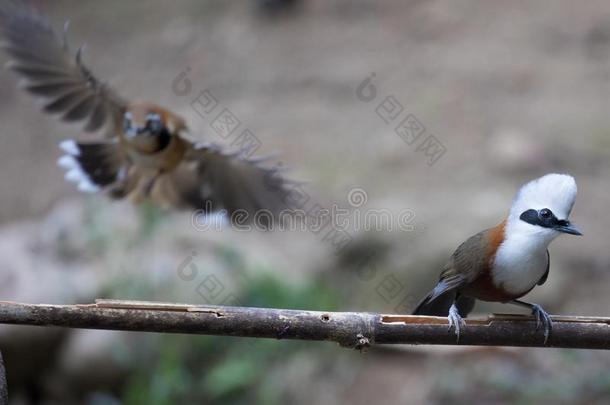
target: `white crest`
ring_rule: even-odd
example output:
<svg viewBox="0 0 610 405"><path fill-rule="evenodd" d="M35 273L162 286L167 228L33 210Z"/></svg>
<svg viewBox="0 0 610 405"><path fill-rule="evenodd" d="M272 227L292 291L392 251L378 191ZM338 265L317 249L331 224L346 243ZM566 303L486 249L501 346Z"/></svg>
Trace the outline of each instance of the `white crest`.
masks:
<svg viewBox="0 0 610 405"><path fill-rule="evenodd" d="M572 176L565 174L556 174L552 173L531 181L524 185L517 193L513 202L509 217L510 220L517 220L524 211L531 209L539 210L543 208L547 208L551 210L559 220L567 220L574 204L577 192L576 182Z"/></svg>

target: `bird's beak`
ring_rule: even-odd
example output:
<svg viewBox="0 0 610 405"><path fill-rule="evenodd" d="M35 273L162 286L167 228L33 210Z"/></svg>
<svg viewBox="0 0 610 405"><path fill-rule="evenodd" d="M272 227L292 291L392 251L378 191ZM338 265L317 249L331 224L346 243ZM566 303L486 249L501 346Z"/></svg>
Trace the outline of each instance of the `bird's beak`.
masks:
<svg viewBox="0 0 610 405"><path fill-rule="evenodd" d="M557 231L569 234L582 236L582 234L578 228L573 225L567 220L560 220L554 228Z"/></svg>

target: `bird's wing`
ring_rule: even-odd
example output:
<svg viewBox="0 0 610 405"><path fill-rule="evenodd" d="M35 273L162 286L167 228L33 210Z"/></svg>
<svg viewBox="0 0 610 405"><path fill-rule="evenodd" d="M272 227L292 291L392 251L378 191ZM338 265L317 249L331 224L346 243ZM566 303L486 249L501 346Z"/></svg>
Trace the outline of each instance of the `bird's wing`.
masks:
<svg viewBox="0 0 610 405"><path fill-rule="evenodd" d="M94 132L104 128L109 135L114 135L122 122L122 116L127 103L103 82L96 78L82 62L81 57L82 46L73 55L68 48L65 31L62 40L58 37L47 20L33 11L20 7L4 7L0 8L0 29L3 39L3 47L12 58L8 66L22 77L21 86L34 95L42 100L44 111L58 115L66 122L83 122L86 131Z"/></svg>
<svg viewBox="0 0 610 405"><path fill-rule="evenodd" d="M290 199L290 192L300 184L284 178L278 169L264 165L265 159L252 159L243 157L236 153L227 153L217 146L210 144L189 144L183 161L177 168L161 177L153 192L153 200L164 199L166 204L176 207L196 209L210 212L225 209L232 222L250 223L257 213L262 213L261 218L273 218L283 210L289 210L295 208Z"/></svg>
<svg viewBox="0 0 610 405"><path fill-rule="evenodd" d="M471 237L459 246L453 254L441 273L437 284L432 291L425 296L418 304L412 314L419 315L429 315L446 316L449 308L454 302L457 296L457 292L463 287L474 280L481 272L486 270L487 262L483 254L475 254L483 251L490 229L479 233ZM472 308L474 303L471 299L461 302L464 309L460 308L461 315L465 316Z"/></svg>
<svg viewBox="0 0 610 405"><path fill-rule="evenodd" d="M429 296L428 300L432 301L446 292L455 290L459 288L464 285L466 281L462 274L451 274L440 277L441 278Z"/></svg>
<svg viewBox="0 0 610 405"><path fill-rule="evenodd" d="M79 142L69 139L61 142L60 147L66 153L58 161L59 165L66 170L65 179L76 184L79 190L85 192L109 191L110 195L115 198L121 198L132 190L125 190L127 183L126 179L130 164L122 149L116 140L103 140L99 142Z"/></svg>
<svg viewBox="0 0 610 405"><path fill-rule="evenodd" d="M545 273L543 275L538 282L537 285L543 285L546 281L548 277L550 269L550 254L548 250L549 249L546 250L547 256L547 265Z"/></svg>
<svg viewBox="0 0 610 405"><path fill-rule="evenodd" d="M489 262L487 252L490 229L478 233L468 239L458 247L451 257L440 276L440 280L449 279L453 279L458 275L461 284L472 282L483 272L488 270Z"/></svg>

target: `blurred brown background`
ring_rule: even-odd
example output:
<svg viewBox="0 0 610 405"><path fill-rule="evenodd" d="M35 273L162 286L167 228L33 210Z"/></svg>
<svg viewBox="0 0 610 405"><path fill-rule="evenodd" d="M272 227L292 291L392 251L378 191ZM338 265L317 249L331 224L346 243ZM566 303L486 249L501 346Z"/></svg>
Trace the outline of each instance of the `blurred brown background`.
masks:
<svg viewBox="0 0 610 405"><path fill-rule="evenodd" d="M55 164L60 139L79 136L77 130L40 113L32 99L17 89L15 76L8 72L0 74L0 184L3 190L0 208L0 290L2 299L54 303L88 302L97 297L334 310L405 312L435 283L440 268L460 241L484 228L497 224L507 212L513 195L522 183L549 172L568 172L576 177L580 192L571 219L585 232L582 238L562 237L552 244L550 281L527 296L553 313L610 316L608 228L610 156L610 7L604 1L442 1L304 0L286 8L263 1L34 1L59 30L69 18L71 46L86 42L85 63L126 97L151 99L187 117L194 138L227 143L210 129L210 117L200 117L190 103L206 89L262 143L257 154L281 151L281 163L294 168L293 177L309 180L310 199L347 206L351 189L366 192L366 203L360 209L412 210L412 231L370 232L348 228L351 241L341 250L315 232L239 232L229 229L202 232L192 226L190 213L169 213L79 194ZM604 403L610 396L610 357L606 352L496 348L378 347L362 355L330 344L89 331L2 327L0 345L7 362L11 399L14 404L47 403L124 404L218 403L321 404L501 402ZM410 146L393 131L397 124L410 113L425 127L425 134ZM394 121L385 123L375 110L389 95L404 108ZM446 152L433 164L418 144L432 134ZM357 87L372 75L377 97L367 103L358 96ZM192 91L182 96L171 89L179 73L187 71ZM516 307L478 304L475 312L518 312ZM195 266L196 279L185 282L178 269L187 264Z"/></svg>

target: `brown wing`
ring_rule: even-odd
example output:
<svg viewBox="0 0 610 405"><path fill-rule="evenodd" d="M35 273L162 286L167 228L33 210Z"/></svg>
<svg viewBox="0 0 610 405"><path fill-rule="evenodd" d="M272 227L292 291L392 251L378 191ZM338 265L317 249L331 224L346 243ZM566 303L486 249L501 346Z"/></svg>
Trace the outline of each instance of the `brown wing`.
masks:
<svg viewBox="0 0 610 405"><path fill-rule="evenodd" d="M19 7L3 7L0 11L0 27L3 37L3 47L12 58L8 66L24 79L19 83L26 90L42 100L45 112L59 115L65 122L84 122L86 132L94 132L104 127L111 136L121 123L126 103L104 83L97 79L81 61L81 46L75 54L70 53L65 36L61 41L46 19L32 11Z"/></svg>
<svg viewBox="0 0 610 405"><path fill-rule="evenodd" d="M495 227L478 233L468 239L458 247L449 260L440 276L440 280L453 280L458 279L460 284L464 284L474 281L480 274L488 269L489 264L487 252L489 247L490 233ZM454 289L458 281L453 281L451 285Z"/></svg>
<svg viewBox="0 0 610 405"><path fill-rule="evenodd" d="M153 200L165 200L164 202L175 207L205 210L209 212L225 209L233 222L251 222L257 213L261 213L260 217L264 222L271 217L275 217L283 210L294 208L289 201L288 194L299 183L284 179L276 168L263 166L264 159L254 159L244 158L235 153L227 153L217 146L209 144L189 144L188 150L181 164L174 170L161 176L155 186Z"/></svg>

